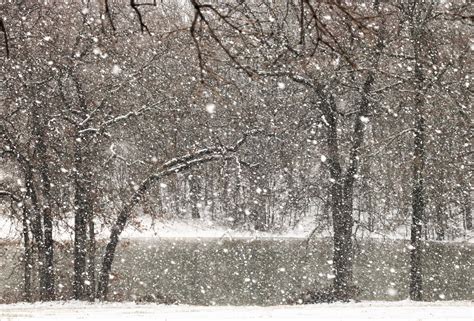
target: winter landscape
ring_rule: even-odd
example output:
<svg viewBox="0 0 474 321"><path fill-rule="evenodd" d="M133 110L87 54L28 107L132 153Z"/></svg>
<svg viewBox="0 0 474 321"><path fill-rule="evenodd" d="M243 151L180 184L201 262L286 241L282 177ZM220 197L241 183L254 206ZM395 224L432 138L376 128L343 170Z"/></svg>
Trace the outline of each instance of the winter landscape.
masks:
<svg viewBox="0 0 474 321"><path fill-rule="evenodd" d="M472 69L474 7L468 0L345 1L341 0L37 0L0 0L0 320L413 320L473 320L473 225L472 216L473 176Z"/></svg>

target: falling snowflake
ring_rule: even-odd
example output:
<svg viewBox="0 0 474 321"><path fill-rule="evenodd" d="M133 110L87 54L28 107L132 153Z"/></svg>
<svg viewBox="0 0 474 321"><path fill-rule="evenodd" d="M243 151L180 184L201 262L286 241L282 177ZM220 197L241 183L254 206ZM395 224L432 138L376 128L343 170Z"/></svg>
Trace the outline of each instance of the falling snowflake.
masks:
<svg viewBox="0 0 474 321"><path fill-rule="evenodd" d="M393 288L389 288L387 291L387 294L391 296L395 296L399 293L398 292L397 290Z"/></svg>
<svg viewBox="0 0 474 321"><path fill-rule="evenodd" d="M121 67L115 64L114 66L113 64L112 70L112 74L117 75L119 75L122 71L122 69L120 68Z"/></svg>
<svg viewBox="0 0 474 321"><path fill-rule="evenodd" d="M205 107L207 112L210 114L214 114L216 110L216 105L212 103L207 103Z"/></svg>

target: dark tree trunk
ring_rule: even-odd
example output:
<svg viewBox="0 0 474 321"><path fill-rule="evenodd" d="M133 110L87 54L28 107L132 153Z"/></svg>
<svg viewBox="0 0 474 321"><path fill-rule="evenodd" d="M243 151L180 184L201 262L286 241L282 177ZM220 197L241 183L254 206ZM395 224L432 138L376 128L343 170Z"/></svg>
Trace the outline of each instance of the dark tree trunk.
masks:
<svg viewBox="0 0 474 321"><path fill-rule="evenodd" d="M115 255L115 251L119 241L119 235L122 233L114 226L111 234L110 239L106 247L101 269L99 275L98 282L98 286L97 290L96 297L101 300L107 300L110 273L112 269L112 265ZM126 224L126 219L123 215L117 223L122 224Z"/></svg>
<svg viewBox="0 0 474 321"><path fill-rule="evenodd" d="M421 109L423 102L420 92L416 98L416 105L417 107L415 125L414 150L413 169L412 211L411 238L410 267L410 286L409 291L411 300L418 301L422 300L422 269L421 265L422 255L422 230L425 206L424 193L423 171L425 159L424 140L424 118Z"/></svg>
<svg viewBox="0 0 474 321"><path fill-rule="evenodd" d="M27 212L26 206L23 207L22 224L23 241L24 251L24 256L23 260L24 266L24 275L23 300L30 302L32 301L32 297L31 280L33 260L32 254L32 250L30 242L30 228L28 210Z"/></svg>
<svg viewBox="0 0 474 321"><path fill-rule="evenodd" d="M352 283L352 246L351 242L352 224L352 211L348 212L344 210L344 196L343 189L342 170L340 162L339 147L337 128L337 120L332 97L328 97L327 104L327 111L325 115L327 124L327 132L328 164L331 178L330 197L330 204L333 223L333 268L335 276L333 284L335 294L338 299L345 299L348 285Z"/></svg>
<svg viewBox="0 0 474 321"><path fill-rule="evenodd" d="M31 211L30 215L31 219L30 229L31 229L33 239L37 249L38 257L38 262L44 262L44 257L45 251L44 240L43 223L41 219L41 212L39 206L37 194L34 185L33 171L31 165L26 159L23 164L24 168L25 175L26 197L30 200L31 204ZM46 275L44 265L40 263L39 268L39 280L40 288L45 285L45 281Z"/></svg>
<svg viewBox="0 0 474 321"><path fill-rule="evenodd" d="M436 236L436 240L441 241L445 240L446 224L446 217L445 210L440 202L437 202L436 206L435 207L436 225L435 230Z"/></svg>
<svg viewBox="0 0 474 321"><path fill-rule="evenodd" d="M412 6L410 32L414 48L414 77L416 93L414 100L414 117L415 115L414 134L413 174L412 181L412 215L411 232L410 273L410 281L409 292L411 300L418 301L422 301L422 231L425 208L424 181L423 174L425 163L425 139L424 135L425 127L425 121L423 113L424 103L424 79L421 62L422 46L424 28L421 16L421 13L428 8L423 7L423 3L419 3L415 1Z"/></svg>
<svg viewBox="0 0 474 321"><path fill-rule="evenodd" d="M189 182L190 186L190 194L191 210L191 214L193 219L200 219L199 205L198 207L199 202L200 186L197 177L193 174Z"/></svg>
<svg viewBox="0 0 474 321"><path fill-rule="evenodd" d="M41 296L43 301L51 301L55 299L55 294L54 285L55 281L54 270L54 256L52 230L52 224L51 213L52 212L48 211L42 215L44 215L45 236L44 249L44 261L45 269L44 274L45 274L43 287Z"/></svg>
<svg viewBox="0 0 474 321"><path fill-rule="evenodd" d="M344 197L340 184L333 184L331 195L332 200L331 209L333 218L334 240L333 267L335 275L333 284L335 297L339 300L345 300L350 299L349 289L352 284L353 276L353 260L352 237L352 230L353 224L352 213L352 209L347 208L343 203Z"/></svg>
<svg viewBox="0 0 474 321"><path fill-rule="evenodd" d="M343 185L344 183L342 169L340 163L340 155L337 128L337 119L335 113L335 106L333 98L328 96L328 107L326 115L327 131L328 164L331 178L330 197L330 203L333 222L333 230L334 234L333 239L334 244L333 249L333 268L335 276L333 284L336 298L340 300L344 300L348 298L348 288L352 283L352 228L353 224L352 213L352 207L345 206L345 194Z"/></svg>
<svg viewBox="0 0 474 321"><path fill-rule="evenodd" d="M86 284L85 284L87 273L86 268L87 246L87 220L91 212L91 205L88 196L90 186L89 186L85 167L83 163L83 156L82 147L79 139L75 139L75 149L74 160L75 172L74 183L75 187L74 202L75 211L74 226L74 269L73 292L74 298L77 300L84 300L88 298L85 290Z"/></svg>
<svg viewBox="0 0 474 321"><path fill-rule="evenodd" d="M329 94L325 96L324 114L327 125L327 135L328 163L331 179L331 209L333 220L334 240L333 267L335 275L333 284L335 297L339 300L349 300L353 295L352 291L353 275L353 256L352 231L354 223L352 215L353 203L354 185L359 165L360 150L364 139L364 123L363 118L367 116L370 109L370 104L368 100L368 95L370 92L374 81L373 74L369 73L364 84L359 110L356 116L353 132L353 140L346 171L343 173L340 160L341 156L338 141L338 134L336 108L333 96Z"/></svg>
<svg viewBox="0 0 474 321"><path fill-rule="evenodd" d="M43 275L40 278L40 297L42 301L49 301L54 300L55 296L54 291L54 284L55 280L54 273L54 253L52 208L51 207L52 201L50 176L46 141L47 129L44 123L44 119L39 110L39 106L34 105L32 111L32 120L34 137L36 138L36 151L40 178L41 182L42 202L43 207L42 211L43 237L44 237L42 246L39 247L39 253L41 265L40 272Z"/></svg>
<svg viewBox="0 0 474 321"><path fill-rule="evenodd" d="M412 215L410 249L410 281L409 290L410 300L419 301L423 300L422 261L423 246L422 242L423 226L425 218L425 191L424 182L425 152L425 120L424 115L426 88L425 80L422 69L425 59L430 55L427 51L427 42L430 36L430 30L426 25L431 18L433 18L434 10L433 2L415 0L407 4L403 4L402 8L405 12L410 34L410 40L413 45L413 61L414 65L413 84L416 91L413 104L414 108L414 141L412 185Z"/></svg>
<svg viewBox="0 0 474 321"><path fill-rule="evenodd" d="M75 236L74 239L74 269L73 292L75 300L80 300L84 299L84 293L86 262L86 223L85 216L82 210L76 209L74 225Z"/></svg>
<svg viewBox="0 0 474 321"><path fill-rule="evenodd" d="M144 197L146 192L156 178L153 175L144 181L139 188L133 195L120 212L112 228L109 241L106 247L98 280L98 287L96 297L103 301L107 298L109 281L111 271L116 249L119 241L119 237L126 225L130 214L133 209L140 201Z"/></svg>
<svg viewBox="0 0 474 321"><path fill-rule="evenodd" d="M17 146L4 127L0 123L0 132L3 138L12 149L17 160L21 166L24 174L26 193L25 202L29 203L31 208L28 216L30 217L31 221L29 225L38 254L38 260L41 264L39 270L39 279L40 289L45 288L47 281L47 275L44 262L45 262L45 247L43 226L42 213L40 209L39 199L35 184L33 165L29 158L23 154L18 150ZM32 125L32 135L42 142L40 132L39 116L35 107L33 110Z"/></svg>
<svg viewBox="0 0 474 321"><path fill-rule="evenodd" d="M472 211L472 205L470 195L470 191L469 189L465 191L464 192L464 204L463 208L465 224L465 228L468 230L472 230L473 226Z"/></svg>
<svg viewBox="0 0 474 321"><path fill-rule="evenodd" d="M88 230L89 234L88 245L88 259L87 274L89 283L86 289L87 295L90 301L94 301L95 297L96 284L95 277L95 269L96 261L95 259L96 251L95 228L93 218L93 212L91 211L88 218Z"/></svg>
<svg viewBox="0 0 474 321"><path fill-rule="evenodd" d="M46 301L50 301L55 299L55 284L54 261L54 252L53 229L53 223L51 207L48 205L43 212L44 240L44 249L45 253L44 256L45 276L43 291L42 295L42 300ZM49 180L46 179L47 175L42 174L45 185L45 194L48 201L50 198L49 188L50 184Z"/></svg>

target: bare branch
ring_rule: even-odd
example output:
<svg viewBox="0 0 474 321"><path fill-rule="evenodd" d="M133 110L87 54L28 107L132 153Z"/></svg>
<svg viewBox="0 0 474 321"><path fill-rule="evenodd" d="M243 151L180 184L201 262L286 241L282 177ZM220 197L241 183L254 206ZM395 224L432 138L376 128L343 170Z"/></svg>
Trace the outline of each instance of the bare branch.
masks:
<svg viewBox="0 0 474 321"><path fill-rule="evenodd" d="M147 31L146 32L149 34L151 34L146 24L144 23L142 14L138 7L148 5L156 6L156 1L153 1L153 3L137 3L136 0L130 0L130 5L135 12L138 18L140 26L141 32Z"/></svg>
<svg viewBox="0 0 474 321"><path fill-rule="evenodd" d="M10 56L9 41L8 36L4 22L3 18L4 17L0 18L0 32L1 30L4 36L5 49L6 53L6 57L9 58Z"/></svg>
<svg viewBox="0 0 474 321"><path fill-rule="evenodd" d="M19 202L21 201L21 197L11 192L4 190L0 190L0 197L5 196L10 198L14 201Z"/></svg>

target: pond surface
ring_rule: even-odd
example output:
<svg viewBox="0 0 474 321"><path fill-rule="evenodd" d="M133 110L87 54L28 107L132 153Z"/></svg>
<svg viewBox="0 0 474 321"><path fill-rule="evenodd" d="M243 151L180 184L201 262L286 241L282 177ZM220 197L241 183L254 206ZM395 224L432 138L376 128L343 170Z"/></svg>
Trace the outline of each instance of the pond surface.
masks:
<svg viewBox="0 0 474 321"><path fill-rule="evenodd" d="M321 239L307 243L300 239L175 239L122 240L113 267L113 274L109 300L140 300L146 295L162 296L188 304L211 305L271 305L282 304L292 294L301 292L312 287L323 287L329 285L333 276L331 269L332 257L330 239ZM367 240L356 243L355 253L354 279L361 290L360 300L402 300L408 298L409 266L408 241L393 241ZM471 261L473 245L465 243L451 243L429 242L424 245L423 271L424 275L424 296L426 300L472 300L471 285L473 274ZM0 297L18 296L21 291L21 267L19 262L20 250L0 248ZM66 244L56 251L59 255L57 264L58 288L59 299L70 298L72 275L72 258L70 249Z"/></svg>

